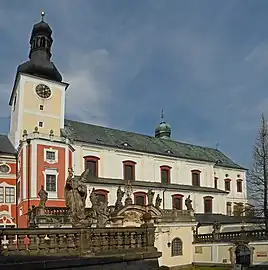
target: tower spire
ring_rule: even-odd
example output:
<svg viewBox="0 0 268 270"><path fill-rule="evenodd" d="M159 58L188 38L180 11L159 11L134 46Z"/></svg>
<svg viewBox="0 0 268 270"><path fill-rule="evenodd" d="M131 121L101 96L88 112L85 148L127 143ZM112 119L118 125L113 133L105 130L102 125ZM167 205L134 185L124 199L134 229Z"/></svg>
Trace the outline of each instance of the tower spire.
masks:
<svg viewBox="0 0 268 270"><path fill-rule="evenodd" d="M45 12L43 10L41 13L41 22L44 22Z"/></svg>
<svg viewBox="0 0 268 270"><path fill-rule="evenodd" d="M161 122L165 121L164 120L164 111L165 110L161 109Z"/></svg>

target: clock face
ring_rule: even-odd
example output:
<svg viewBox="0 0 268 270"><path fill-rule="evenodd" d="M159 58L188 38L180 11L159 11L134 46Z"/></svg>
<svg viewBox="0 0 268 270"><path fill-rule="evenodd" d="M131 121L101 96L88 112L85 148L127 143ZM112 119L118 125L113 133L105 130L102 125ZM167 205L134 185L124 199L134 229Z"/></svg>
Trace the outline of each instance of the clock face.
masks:
<svg viewBox="0 0 268 270"><path fill-rule="evenodd" d="M40 84L36 86L36 92L39 97L44 98L49 98L51 95L51 89L47 86L43 84Z"/></svg>

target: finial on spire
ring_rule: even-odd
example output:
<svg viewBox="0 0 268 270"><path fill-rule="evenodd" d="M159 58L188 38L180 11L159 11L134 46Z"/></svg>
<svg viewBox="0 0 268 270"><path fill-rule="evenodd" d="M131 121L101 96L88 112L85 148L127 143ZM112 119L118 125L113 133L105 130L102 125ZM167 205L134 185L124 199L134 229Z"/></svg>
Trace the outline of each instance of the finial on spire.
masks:
<svg viewBox="0 0 268 270"><path fill-rule="evenodd" d="M43 22L44 21L45 13L43 10L41 13L41 21Z"/></svg>
<svg viewBox="0 0 268 270"><path fill-rule="evenodd" d="M161 111L161 121L164 121L164 112L162 108Z"/></svg>

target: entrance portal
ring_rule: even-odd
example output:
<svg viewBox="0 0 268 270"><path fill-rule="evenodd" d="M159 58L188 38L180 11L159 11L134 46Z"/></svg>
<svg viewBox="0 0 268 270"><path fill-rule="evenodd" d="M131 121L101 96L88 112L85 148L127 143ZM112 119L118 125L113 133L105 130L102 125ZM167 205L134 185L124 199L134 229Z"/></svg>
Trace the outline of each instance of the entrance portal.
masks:
<svg viewBox="0 0 268 270"><path fill-rule="evenodd" d="M236 264L241 264L243 266L250 266L251 262L251 252L248 246L244 245L238 245L236 248L235 252L236 256Z"/></svg>

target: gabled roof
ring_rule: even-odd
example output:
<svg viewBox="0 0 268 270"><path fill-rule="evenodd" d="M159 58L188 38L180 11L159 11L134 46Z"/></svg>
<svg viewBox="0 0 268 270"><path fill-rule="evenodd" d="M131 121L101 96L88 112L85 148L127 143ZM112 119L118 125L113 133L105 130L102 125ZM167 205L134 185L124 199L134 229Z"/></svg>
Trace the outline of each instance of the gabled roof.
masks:
<svg viewBox="0 0 268 270"><path fill-rule="evenodd" d="M7 135L1 135L0 133L0 154L3 154L16 155L16 150L10 141Z"/></svg>
<svg viewBox="0 0 268 270"><path fill-rule="evenodd" d="M169 139L157 138L150 136L99 126L65 119L65 127L62 133L63 136L67 136L72 140L91 144L107 146L128 150L161 155L164 156L174 157L186 159L209 162L215 163L220 160L217 166L240 169L244 170L244 168L235 163L219 150L211 148L198 146L180 142Z"/></svg>

